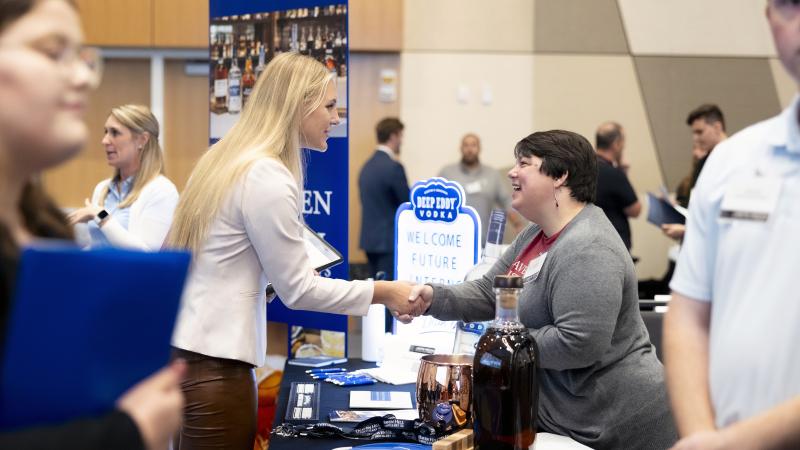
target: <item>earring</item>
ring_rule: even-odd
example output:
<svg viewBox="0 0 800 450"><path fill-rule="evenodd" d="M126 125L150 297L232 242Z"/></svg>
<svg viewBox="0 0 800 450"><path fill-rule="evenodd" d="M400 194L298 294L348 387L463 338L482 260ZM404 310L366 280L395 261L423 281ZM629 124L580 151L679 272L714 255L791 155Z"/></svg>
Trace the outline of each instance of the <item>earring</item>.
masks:
<svg viewBox="0 0 800 450"><path fill-rule="evenodd" d="M556 196L556 189L554 186L554 192L553 190L554 195L554 199L556 208L560 207Z"/></svg>

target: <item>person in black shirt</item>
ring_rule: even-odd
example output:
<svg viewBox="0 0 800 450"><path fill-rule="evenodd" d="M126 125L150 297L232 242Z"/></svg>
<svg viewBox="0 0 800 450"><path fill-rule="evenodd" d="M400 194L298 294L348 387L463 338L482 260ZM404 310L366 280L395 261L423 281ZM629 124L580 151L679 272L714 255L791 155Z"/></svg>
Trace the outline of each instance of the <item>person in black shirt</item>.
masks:
<svg viewBox="0 0 800 450"><path fill-rule="evenodd" d="M626 175L627 168L622 161L622 155L625 143L624 130L620 124L613 122L606 122L599 126L596 133L596 150L598 165L598 177L597 184L596 205L602 209L620 236L627 249L630 251L632 245L631 234L628 218L637 218L641 211L641 205Z"/></svg>

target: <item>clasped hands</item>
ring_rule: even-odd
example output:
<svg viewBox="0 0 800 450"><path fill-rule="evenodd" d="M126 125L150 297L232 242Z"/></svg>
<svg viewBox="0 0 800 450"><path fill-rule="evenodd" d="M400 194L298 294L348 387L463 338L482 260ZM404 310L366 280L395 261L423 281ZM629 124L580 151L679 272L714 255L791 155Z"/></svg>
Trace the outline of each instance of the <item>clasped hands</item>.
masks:
<svg viewBox="0 0 800 450"><path fill-rule="evenodd" d="M374 303L384 304L386 307L396 319L404 323L410 323L414 318L424 314L429 308L433 300L433 290L431 286L427 285L414 285L410 283L402 281L376 281L375 286Z"/></svg>
<svg viewBox="0 0 800 450"><path fill-rule="evenodd" d="M85 223L95 218L97 215L103 208L94 204L89 201L89 199L85 199L85 203L84 207L75 210L68 214L67 218L71 226L79 223Z"/></svg>

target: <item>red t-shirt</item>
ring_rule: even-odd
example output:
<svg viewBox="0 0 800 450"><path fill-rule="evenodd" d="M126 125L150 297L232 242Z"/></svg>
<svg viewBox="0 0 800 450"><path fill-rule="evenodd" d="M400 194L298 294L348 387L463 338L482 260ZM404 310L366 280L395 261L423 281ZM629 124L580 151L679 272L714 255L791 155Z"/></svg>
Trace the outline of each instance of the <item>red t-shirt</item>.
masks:
<svg viewBox="0 0 800 450"><path fill-rule="evenodd" d="M508 268L507 275L524 277L529 264L533 260L542 254L548 251L551 246L555 243L563 229L549 237L545 237L542 230L538 233L527 247L519 254L517 258Z"/></svg>

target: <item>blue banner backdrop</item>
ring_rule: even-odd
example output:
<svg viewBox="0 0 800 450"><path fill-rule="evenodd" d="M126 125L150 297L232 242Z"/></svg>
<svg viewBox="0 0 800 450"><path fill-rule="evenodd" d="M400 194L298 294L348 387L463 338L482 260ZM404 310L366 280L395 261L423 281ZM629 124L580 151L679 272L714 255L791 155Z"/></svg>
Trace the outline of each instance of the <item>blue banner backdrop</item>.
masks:
<svg viewBox="0 0 800 450"><path fill-rule="evenodd" d="M303 213L308 225L342 253L345 262L326 271L321 275L335 278L348 279L348 209L349 149L346 117L342 118L341 130L332 131L327 152L306 151L308 165L303 206ZM334 5L347 7L348 1L291 0L209 0L211 32L218 26L233 23L231 16L237 16L289 11L301 8L324 9ZM268 320L311 328L347 332L347 316L288 309L277 299L268 305L267 312ZM335 39L342 55L328 67L338 71L339 104L347 108L347 62L349 55L346 47L347 31L347 17L342 34L343 40ZM248 48L275 46L266 50L268 57L277 51L277 39L286 39L285 30L277 29L275 43L270 36L254 45L248 41ZM220 129L220 125L232 119L225 112L211 110L211 129ZM213 92L214 80L214 64L219 59L226 59L225 52L232 53L230 48L226 50L216 49L217 54L210 50L211 78L210 82ZM220 36L210 35L210 42L218 46L227 44ZM293 45L297 45L298 29L307 28L303 24L296 26L292 36ZM304 16L288 14L281 17L294 18L307 18L308 11L303 11ZM209 136L212 142L221 136ZM315 23L307 26L313 31ZM347 350L347 340L345 340L345 353ZM336 9L336 15L343 15ZM225 16L226 22L220 21ZM324 58L320 53L318 59ZM282 47L280 51L288 51ZM335 31L330 31L332 37ZM214 125L216 118L218 125Z"/></svg>

